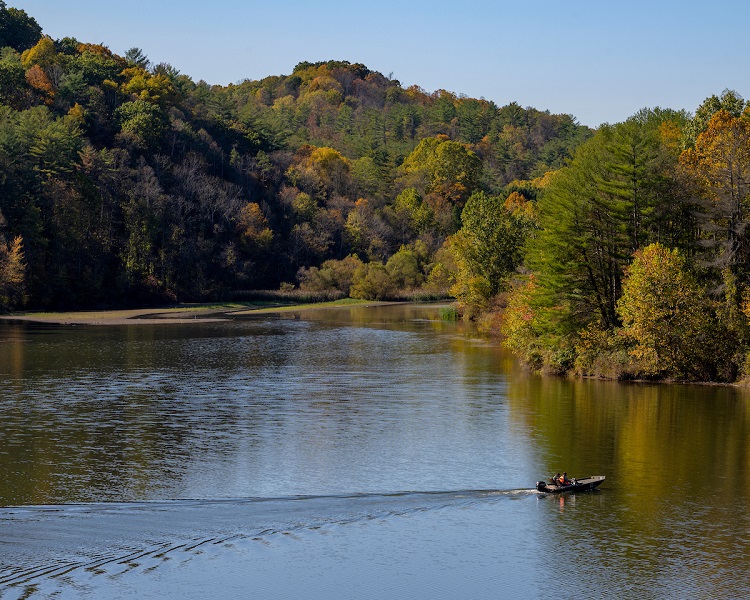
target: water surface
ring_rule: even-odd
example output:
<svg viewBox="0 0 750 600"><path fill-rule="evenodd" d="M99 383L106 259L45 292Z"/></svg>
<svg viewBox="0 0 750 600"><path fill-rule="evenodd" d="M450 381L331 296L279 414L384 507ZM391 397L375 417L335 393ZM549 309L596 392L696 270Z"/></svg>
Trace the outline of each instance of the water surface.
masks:
<svg viewBox="0 0 750 600"><path fill-rule="evenodd" d="M570 581L570 597L675 597L735 597L749 567L748 528L748 398L743 390L714 386L660 386L552 379L528 375L497 345L478 338L460 324L439 322L435 306L358 307L192 325L166 324L105 327L60 327L0 322L0 597L181 598L231 597L253 593L258 597L435 598L491 598L536 595L553 580ZM607 475L599 492L558 497L535 494L533 482L563 468L573 475Z"/></svg>

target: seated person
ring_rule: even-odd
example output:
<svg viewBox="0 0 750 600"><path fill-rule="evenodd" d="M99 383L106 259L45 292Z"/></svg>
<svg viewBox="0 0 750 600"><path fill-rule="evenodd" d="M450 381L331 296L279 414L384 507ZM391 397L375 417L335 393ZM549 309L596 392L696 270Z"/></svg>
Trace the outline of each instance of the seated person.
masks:
<svg viewBox="0 0 750 600"><path fill-rule="evenodd" d="M570 485L572 480L568 479L567 472L563 472L562 476L558 478L559 484L560 485Z"/></svg>

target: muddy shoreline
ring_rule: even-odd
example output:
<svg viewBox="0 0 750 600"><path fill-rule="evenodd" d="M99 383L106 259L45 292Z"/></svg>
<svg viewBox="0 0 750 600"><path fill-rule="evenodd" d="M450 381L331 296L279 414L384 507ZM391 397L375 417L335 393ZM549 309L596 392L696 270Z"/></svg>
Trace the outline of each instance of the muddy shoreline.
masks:
<svg viewBox="0 0 750 600"><path fill-rule="evenodd" d="M392 304L388 302L346 300L313 304L277 305L216 304L206 305L187 305L172 307L117 310L58 312L35 312L13 313L0 316L1 320L24 321L64 325L138 325L200 323L207 323L224 321L236 316L319 310L352 306L371 306Z"/></svg>

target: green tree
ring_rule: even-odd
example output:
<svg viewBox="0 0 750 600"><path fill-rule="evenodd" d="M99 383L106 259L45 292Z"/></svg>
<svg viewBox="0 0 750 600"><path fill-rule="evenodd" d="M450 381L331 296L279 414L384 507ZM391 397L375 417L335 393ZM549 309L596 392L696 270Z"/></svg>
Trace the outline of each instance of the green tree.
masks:
<svg viewBox="0 0 750 600"><path fill-rule="evenodd" d="M524 244L528 234L534 226L533 222L521 212L515 212L506 208L504 198L497 196L489 196L483 192L476 192L468 200L461 214L462 228L451 238L451 246L458 268L455 283L451 291L470 316L487 307L490 299L504 289L510 276L521 263Z"/></svg>
<svg viewBox="0 0 750 600"><path fill-rule="evenodd" d="M169 127L169 120L161 108L155 104L142 99L138 99L123 104L114 111L123 133L130 136L139 144L147 148L158 148L163 141L164 135Z"/></svg>
<svg viewBox="0 0 750 600"><path fill-rule="evenodd" d="M713 95L705 99L703 103L698 107L693 117L688 121L684 130L684 135L683 144L685 148L690 148L694 146L697 139L700 134L706 131L713 116L720 111L724 111L736 118L740 117L745 109L750 103L746 103L742 97L735 90L725 89L720 96Z"/></svg>
<svg viewBox="0 0 750 600"><path fill-rule="evenodd" d="M402 246L399 250L389 258L385 266L393 287L400 290L415 289L422 285L425 278L423 272L419 253L413 248Z"/></svg>
<svg viewBox="0 0 750 600"><path fill-rule="evenodd" d="M0 0L0 48L6 47L10 47L19 52L21 52L33 46L40 38L42 34L42 29L38 24L35 19L31 17L23 10L12 8L8 8L4 0Z"/></svg>
<svg viewBox="0 0 750 600"><path fill-rule="evenodd" d="M443 136L424 138L404 161L401 167L402 179L406 187L413 187L422 193L436 193L462 207L466 200L478 187L481 176L481 162L475 153L460 143L452 141Z"/></svg>
<svg viewBox="0 0 750 600"><path fill-rule="evenodd" d="M425 203L417 191L413 188L407 188L397 196L392 206L387 208L387 214L393 228L395 236L401 245L409 243L422 234L434 227L434 217L432 209Z"/></svg>
<svg viewBox="0 0 750 600"><path fill-rule="evenodd" d="M392 297L395 291L391 277L383 263L375 262L365 263L359 266L354 273L350 293L351 298L371 300L383 300Z"/></svg>
<svg viewBox="0 0 750 600"><path fill-rule="evenodd" d="M677 185L672 178L677 159L677 150L664 143L660 133L661 125L670 121L673 115L642 113L624 123L613 126L603 126L597 134L580 148L571 164L554 175L539 198L538 209L541 229L529 245L527 262L537 276L538 318L548 320L548 326L564 335L581 329L594 319L607 330L619 325L616 303L621 294L624 268L629 264L633 252L649 243L663 238L680 240L687 244L692 241L689 211L682 208L682 199L673 193ZM665 209L670 203L677 206Z"/></svg>
<svg viewBox="0 0 750 600"><path fill-rule="evenodd" d="M124 58L133 66L139 67L145 70L149 68L151 62L141 48L133 47L125 52Z"/></svg>
<svg viewBox="0 0 750 600"><path fill-rule="evenodd" d="M20 56L16 51L9 47L0 49L0 103L19 109L27 108L30 102L31 93L28 90L25 77L25 71L21 63Z"/></svg>
<svg viewBox="0 0 750 600"><path fill-rule="evenodd" d="M332 259L323 262L322 266L299 269L298 278L301 290L308 291L320 292L339 291L349 297L356 271L365 264L355 255L351 255L341 260Z"/></svg>

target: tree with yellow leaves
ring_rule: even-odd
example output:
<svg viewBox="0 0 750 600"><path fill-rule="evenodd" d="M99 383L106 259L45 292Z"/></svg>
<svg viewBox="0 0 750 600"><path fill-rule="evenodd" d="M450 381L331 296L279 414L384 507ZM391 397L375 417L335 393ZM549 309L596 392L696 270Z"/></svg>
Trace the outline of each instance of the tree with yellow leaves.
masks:
<svg viewBox="0 0 750 600"><path fill-rule="evenodd" d="M729 268L733 273L747 275L750 271L750 237L747 230L750 225L750 120L735 116L724 110L719 110L709 120L706 130L697 137L695 147L684 151L680 157L680 163L694 180L708 219L702 223L704 245L713 250L713 256L708 257L711 264L719 269Z"/></svg>
<svg viewBox="0 0 750 600"><path fill-rule="evenodd" d="M621 333L632 345L629 353L637 361L636 369L644 375L713 380L721 376L733 348L727 332L722 333L704 289L688 270L684 256L679 252L654 243L636 252L634 260L627 270L622 295L616 307L623 324Z"/></svg>
<svg viewBox="0 0 750 600"><path fill-rule="evenodd" d="M23 301L25 274L25 268L23 248L23 240L21 236L16 236L11 242L6 244L4 237L0 234L0 309L10 309L18 307Z"/></svg>
<svg viewBox="0 0 750 600"><path fill-rule="evenodd" d="M423 194L435 193L449 200L451 204L461 208L472 193L478 189L481 175L481 162L475 153L459 142L452 141L444 136L423 139L405 160L401 167L403 187L413 187Z"/></svg>

